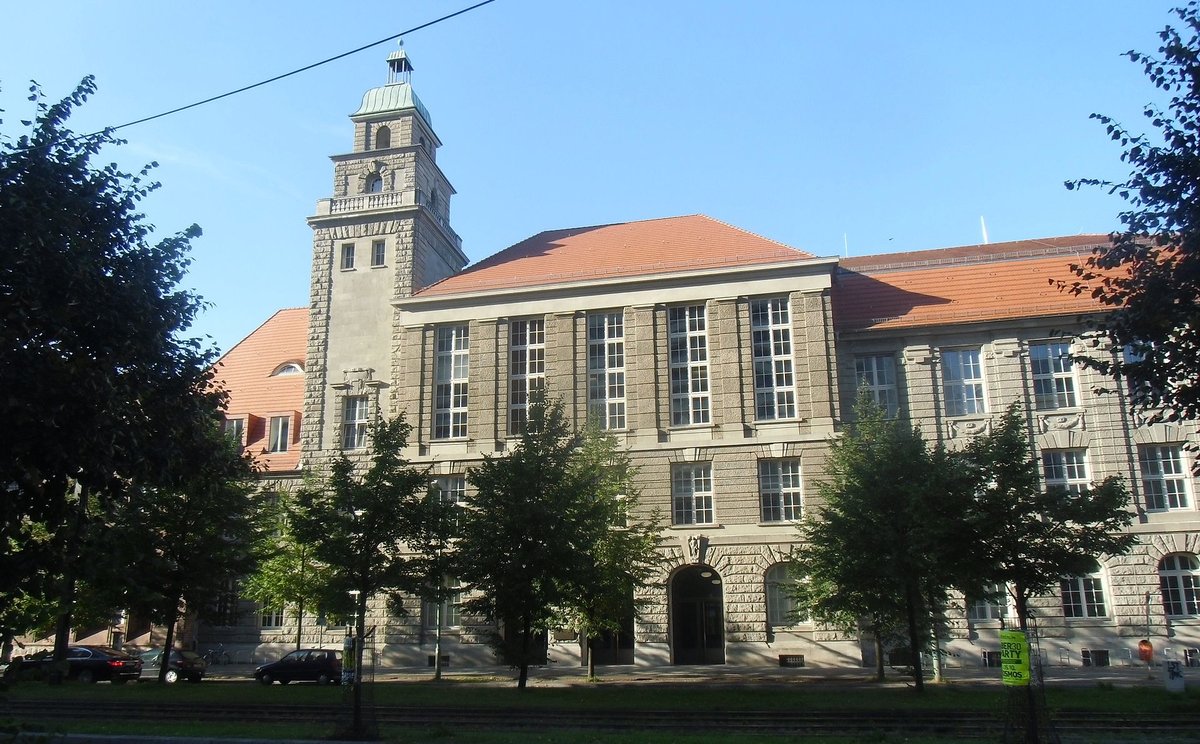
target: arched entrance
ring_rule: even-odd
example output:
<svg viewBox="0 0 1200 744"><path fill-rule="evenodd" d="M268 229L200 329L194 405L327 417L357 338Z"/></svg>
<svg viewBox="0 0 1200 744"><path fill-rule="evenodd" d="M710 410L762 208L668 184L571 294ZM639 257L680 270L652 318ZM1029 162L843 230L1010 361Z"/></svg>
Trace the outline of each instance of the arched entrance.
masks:
<svg viewBox="0 0 1200 744"><path fill-rule="evenodd" d="M672 577L670 598L671 604L672 641L673 663L677 665L725 664L722 579L714 569L706 565L684 567Z"/></svg>

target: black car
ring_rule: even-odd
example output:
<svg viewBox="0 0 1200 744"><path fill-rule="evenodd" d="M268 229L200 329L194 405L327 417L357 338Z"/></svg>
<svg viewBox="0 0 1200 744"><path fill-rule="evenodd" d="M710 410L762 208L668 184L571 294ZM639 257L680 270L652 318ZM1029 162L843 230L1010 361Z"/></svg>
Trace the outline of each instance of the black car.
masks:
<svg viewBox="0 0 1200 744"><path fill-rule="evenodd" d="M261 684L268 685L276 681L286 684L292 681L313 681L321 684L340 683L342 666L340 650L302 649L291 652L278 661L258 666L253 675Z"/></svg>
<svg viewBox="0 0 1200 744"><path fill-rule="evenodd" d="M68 648L65 678L87 684L102 681L110 681L114 684L122 684L139 678L143 664L141 660L116 649L97 646L73 646ZM8 681L41 680L47 679L54 667L52 651L43 651L24 658L14 659L5 672L4 679Z"/></svg>
<svg viewBox="0 0 1200 744"><path fill-rule="evenodd" d="M200 682L205 676L207 664L200 655L192 651L173 650L170 655L164 681L168 683L174 683L181 679L191 682ZM158 679L163 651L162 649L152 649L139 654L144 666L142 672L144 679Z"/></svg>

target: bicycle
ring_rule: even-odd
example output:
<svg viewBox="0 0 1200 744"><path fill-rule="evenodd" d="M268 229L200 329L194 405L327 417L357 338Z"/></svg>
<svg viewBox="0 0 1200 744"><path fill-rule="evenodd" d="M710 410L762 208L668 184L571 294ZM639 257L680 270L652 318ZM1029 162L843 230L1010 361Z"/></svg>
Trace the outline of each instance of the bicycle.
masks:
<svg viewBox="0 0 1200 744"><path fill-rule="evenodd" d="M223 644L219 643L216 649L208 649L202 657L207 665L227 665L231 663L231 657L225 650Z"/></svg>

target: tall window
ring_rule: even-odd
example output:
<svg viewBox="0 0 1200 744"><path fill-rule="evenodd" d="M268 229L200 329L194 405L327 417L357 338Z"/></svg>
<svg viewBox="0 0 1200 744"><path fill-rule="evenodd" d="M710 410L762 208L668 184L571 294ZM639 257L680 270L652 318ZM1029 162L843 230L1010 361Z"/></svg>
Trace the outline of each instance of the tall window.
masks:
<svg viewBox="0 0 1200 744"><path fill-rule="evenodd" d="M367 178L365 187L367 193L380 193L383 189L383 180L381 176L377 174L372 174Z"/></svg>
<svg viewBox="0 0 1200 744"><path fill-rule="evenodd" d="M1060 585L1063 606L1064 616L1070 618L1095 618L1106 617L1107 613L1102 580L1098 574L1094 573L1084 576L1075 576L1062 579Z"/></svg>
<svg viewBox="0 0 1200 744"><path fill-rule="evenodd" d="M543 319L513 321L510 326L510 363L509 434L516 435L523 434L528 418L529 396L544 389L545 377L545 335Z"/></svg>
<svg viewBox="0 0 1200 744"><path fill-rule="evenodd" d="M623 312L589 315L588 320L588 387L589 413L604 429L624 429L626 424L624 336L623 331Z"/></svg>
<svg viewBox="0 0 1200 744"><path fill-rule="evenodd" d="M796 460L760 460L758 468L761 511L761 517L763 522L784 521L794 521L802 518L802 499L800 462Z"/></svg>
<svg viewBox="0 0 1200 744"><path fill-rule="evenodd" d="M1200 617L1200 560L1192 553L1176 553L1164 557L1159 563L1158 569L1160 578L1160 585L1165 614L1170 617Z"/></svg>
<svg viewBox="0 0 1200 744"><path fill-rule="evenodd" d="M764 577L768 625L776 627L792 625L804 619L795 615L796 605L789 588L796 583L790 574L787 564L775 564L768 569Z"/></svg>
<svg viewBox="0 0 1200 744"><path fill-rule="evenodd" d="M460 513L466 505L465 477L461 475L450 475L436 477L434 482L444 503L453 504L456 508L456 513Z"/></svg>
<svg viewBox="0 0 1200 744"><path fill-rule="evenodd" d="M386 126L380 126L375 131L375 149L387 149L391 147L391 136L390 129Z"/></svg>
<svg viewBox="0 0 1200 744"><path fill-rule="evenodd" d="M434 438L439 439L465 437L467 433L468 383L469 357L469 334L467 325L438 328L436 336Z"/></svg>
<svg viewBox="0 0 1200 744"><path fill-rule="evenodd" d="M275 416L270 418L268 452L287 452L290 440L290 428L291 416Z"/></svg>
<svg viewBox="0 0 1200 744"><path fill-rule="evenodd" d="M354 268L355 264L355 245L351 243L341 245L341 263L340 265L342 270L350 270Z"/></svg>
<svg viewBox="0 0 1200 744"><path fill-rule="evenodd" d="M895 358L891 355L856 356L855 363L856 383L857 389L867 391L875 402L887 412L888 417L895 417L898 412L898 395L896 383Z"/></svg>
<svg viewBox="0 0 1200 744"><path fill-rule="evenodd" d="M1040 410L1050 410L1077 406L1073 365L1069 355L1069 344L1065 342L1050 342L1029 344L1035 399L1035 407Z"/></svg>
<svg viewBox="0 0 1200 744"><path fill-rule="evenodd" d="M787 297L751 301L752 352L754 369L756 418L760 420L795 418L795 388L792 356L790 311Z"/></svg>
<svg viewBox="0 0 1200 744"><path fill-rule="evenodd" d="M1180 445L1150 445L1139 447L1139 462L1147 509L1151 511L1162 511L1188 508L1190 502L1188 493L1189 487L1189 477Z"/></svg>
<svg viewBox="0 0 1200 744"><path fill-rule="evenodd" d="M980 349L943 350L941 354L941 361L943 380L943 394L947 416L957 416L986 413L986 402L984 390L984 380Z"/></svg>
<svg viewBox="0 0 1200 744"><path fill-rule="evenodd" d="M236 625L239 618L239 610L238 587L235 579L228 579L217 596L213 609L211 624L216 627L227 627Z"/></svg>
<svg viewBox="0 0 1200 744"><path fill-rule="evenodd" d="M260 621L261 627L265 629L274 628L281 628L284 624L284 610L282 604L278 603L272 603L262 606L260 613Z"/></svg>
<svg viewBox="0 0 1200 744"><path fill-rule="evenodd" d="M384 265L386 261L386 242L383 240L376 240L372 242L371 267L379 267Z"/></svg>
<svg viewBox="0 0 1200 744"><path fill-rule="evenodd" d="M229 418L225 419L222 425L223 431L227 437L231 438L240 447L244 446L245 427L246 419L240 417L238 418Z"/></svg>
<svg viewBox="0 0 1200 744"><path fill-rule="evenodd" d="M679 525L696 524L710 524L714 521L713 512L713 489L710 463L677 465L672 472L673 518L673 524Z"/></svg>
<svg viewBox="0 0 1200 744"><path fill-rule="evenodd" d="M344 399L343 420L343 449L359 449L367 446L367 437L369 417L369 405L367 396L349 396Z"/></svg>
<svg viewBox="0 0 1200 744"><path fill-rule="evenodd" d="M1052 488L1063 488L1073 493L1077 494L1088 487L1089 483L1086 461L1086 450L1049 450L1042 453L1043 475L1047 489Z"/></svg>
<svg viewBox="0 0 1200 744"><path fill-rule="evenodd" d="M671 420L673 426L708 423L710 419L709 385L705 307L701 305L670 308L668 313L670 358Z"/></svg>
<svg viewBox="0 0 1200 744"><path fill-rule="evenodd" d="M985 587L984 597L968 600L967 613L968 619L977 621L996 620L1007 616L1007 593L1003 585L992 584Z"/></svg>
<svg viewBox="0 0 1200 744"><path fill-rule="evenodd" d="M443 585L451 591L447 598L440 603L442 628L456 628L461 626L461 582L456 578L447 576ZM438 625L438 615L439 603L426 601L422 603L422 612L424 619L424 626L429 629L436 629Z"/></svg>

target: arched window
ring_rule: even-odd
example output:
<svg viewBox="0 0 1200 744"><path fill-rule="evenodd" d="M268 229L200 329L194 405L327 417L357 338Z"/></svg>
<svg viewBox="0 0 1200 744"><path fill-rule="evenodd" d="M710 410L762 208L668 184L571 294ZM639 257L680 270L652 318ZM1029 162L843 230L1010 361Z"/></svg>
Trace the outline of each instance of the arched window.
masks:
<svg viewBox="0 0 1200 744"><path fill-rule="evenodd" d="M795 615L796 605L791 593L791 587L795 582L788 569L786 564L781 563L771 566L765 573L765 587L768 624L774 627L793 625L802 620Z"/></svg>
<svg viewBox="0 0 1200 744"><path fill-rule="evenodd" d="M282 376L303 374L304 370L301 364L297 362L289 361L278 366L271 374L271 376Z"/></svg>
<svg viewBox="0 0 1200 744"><path fill-rule="evenodd" d="M386 126L380 126L375 131L375 149L387 149L391 147L391 142L390 129Z"/></svg>
<svg viewBox="0 0 1200 744"><path fill-rule="evenodd" d="M1158 568L1162 598L1165 614L1169 617L1200 617L1200 560L1192 553L1176 553L1164 557L1159 563Z"/></svg>
<svg viewBox="0 0 1200 744"><path fill-rule="evenodd" d="M383 181L380 175L376 174L372 174L366 178L366 193L380 193L383 189Z"/></svg>

